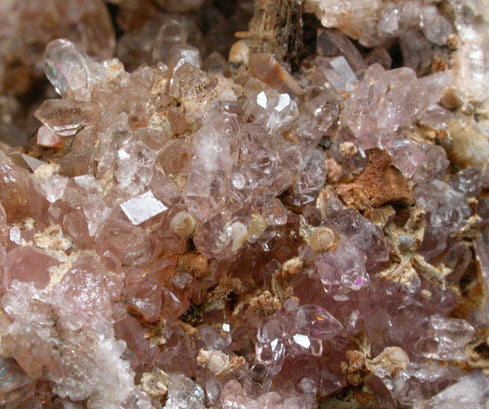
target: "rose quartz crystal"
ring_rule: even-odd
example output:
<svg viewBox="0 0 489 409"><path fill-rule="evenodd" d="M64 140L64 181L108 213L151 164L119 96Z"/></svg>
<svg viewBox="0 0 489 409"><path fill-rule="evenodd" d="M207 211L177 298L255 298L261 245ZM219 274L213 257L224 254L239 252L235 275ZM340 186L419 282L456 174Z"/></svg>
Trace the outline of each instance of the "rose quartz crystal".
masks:
<svg viewBox="0 0 489 409"><path fill-rule="evenodd" d="M488 14L482 1L378 0L255 2L255 17L247 33L244 28L254 6L250 1L157 0L111 0L108 7L101 1L21 0L0 3L0 94L0 147L0 406L10 409L290 409L343 408L488 409L489 229ZM38 101L21 106L31 95L19 79L25 74L32 82L42 66L52 88L39 87ZM25 111L25 128L32 140L22 148L12 146L19 106ZM267 26L273 2L290 12L278 28ZM281 54L271 38L292 30ZM225 58L235 31L240 39ZM298 48L304 48L302 58L292 59ZM114 59L114 32L119 36Z"/></svg>
<svg viewBox="0 0 489 409"><path fill-rule="evenodd" d="M27 246L14 248L6 256L4 265L5 271L3 284L6 288L10 287L12 281L17 280L23 282L31 282L36 288L41 289L45 288L49 284L50 278L50 274L49 269L57 266L59 263L56 259L50 256L45 252L34 247Z"/></svg>

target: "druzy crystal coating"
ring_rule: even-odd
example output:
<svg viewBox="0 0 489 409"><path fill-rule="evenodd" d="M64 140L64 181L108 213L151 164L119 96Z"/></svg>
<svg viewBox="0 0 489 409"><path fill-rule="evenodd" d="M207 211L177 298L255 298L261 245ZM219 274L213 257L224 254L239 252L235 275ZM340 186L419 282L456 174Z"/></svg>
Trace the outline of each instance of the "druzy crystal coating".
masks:
<svg viewBox="0 0 489 409"><path fill-rule="evenodd" d="M489 98L489 4L484 0L262 0L211 1L193 0L19 0L0 3L0 405L8 409L306 409L346 408L489 409ZM274 41L285 32L289 41Z"/></svg>

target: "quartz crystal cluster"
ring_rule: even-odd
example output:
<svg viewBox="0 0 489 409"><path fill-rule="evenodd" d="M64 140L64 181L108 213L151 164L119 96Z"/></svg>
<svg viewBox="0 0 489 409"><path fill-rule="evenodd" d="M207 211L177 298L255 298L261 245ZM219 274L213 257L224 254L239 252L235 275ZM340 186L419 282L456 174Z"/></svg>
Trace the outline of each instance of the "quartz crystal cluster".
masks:
<svg viewBox="0 0 489 409"><path fill-rule="evenodd" d="M232 2L192 0L118 1L19 0L0 3L0 99L21 104L32 84L17 84L20 70L36 85L41 65L52 87L42 91L18 138L32 128L31 141L20 148L12 139L16 129L4 105L0 104L0 406L9 409L291 409L342 408L489 409L489 22L489 5L484 0L328 0ZM266 45L268 9L284 14L283 24L273 29L289 32L290 45L301 39L314 49L293 69L286 56ZM255 30L261 17L263 34Z"/></svg>

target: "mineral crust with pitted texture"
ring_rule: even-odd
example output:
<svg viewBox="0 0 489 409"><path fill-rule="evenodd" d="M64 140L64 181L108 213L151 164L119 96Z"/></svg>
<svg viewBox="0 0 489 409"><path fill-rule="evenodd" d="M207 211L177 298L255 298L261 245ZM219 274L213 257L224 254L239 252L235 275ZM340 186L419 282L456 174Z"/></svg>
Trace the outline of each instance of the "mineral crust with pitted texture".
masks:
<svg viewBox="0 0 489 409"><path fill-rule="evenodd" d="M0 406L9 409L321 409L342 408L489 409L489 98L489 5L483 0L371 0L237 1L231 2L192 0L97 1L25 0L0 4L0 88L4 83L2 101L21 103L31 84L15 93L11 79L25 72L34 84L41 63L52 88L40 91L40 100L19 138L35 125L29 144L15 143L14 121L0 102Z"/></svg>

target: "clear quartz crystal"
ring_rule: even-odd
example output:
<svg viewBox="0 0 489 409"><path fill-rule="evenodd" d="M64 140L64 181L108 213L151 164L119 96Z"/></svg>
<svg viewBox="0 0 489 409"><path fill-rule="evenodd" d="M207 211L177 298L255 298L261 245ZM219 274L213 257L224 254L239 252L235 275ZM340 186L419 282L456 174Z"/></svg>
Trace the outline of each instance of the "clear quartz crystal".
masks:
<svg viewBox="0 0 489 409"><path fill-rule="evenodd" d="M362 73L367 67L365 62L361 54L347 36L340 32L335 30L323 30L318 37L318 54L328 57L335 57L342 56L346 60L348 64L344 64L349 70L353 70L355 72Z"/></svg>
<svg viewBox="0 0 489 409"><path fill-rule="evenodd" d="M191 65L195 67L200 68L202 63L200 52L197 48L186 44L176 44L171 47L168 57L168 66L171 67L176 72L182 65L187 64Z"/></svg>
<svg viewBox="0 0 489 409"><path fill-rule="evenodd" d="M53 203L62 198L69 181L69 179L65 177L57 175L52 176L47 178L42 178L45 180L40 181L39 184L43 194L50 203Z"/></svg>
<svg viewBox="0 0 489 409"><path fill-rule="evenodd" d="M192 409L205 409L204 402L205 397L203 389L199 385L195 384L192 380L182 375L171 376L168 386L168 398L166 402L165 409L181 409L185 408Z"/></svg>
<svg viewBox="0 0 489 409"><path fill-rule="evenodd" d="M43 124L53 132L60 136L73 136L84 126L91 124L96 120L99 113L99 108L91 104L84 102L79 102L71 100L54 99L44 101L43 103L35 113L36 118L40 120Z"/></svg>
<svg viewBox="0 0 489 409"><path fill-rule="evenodd" d="M88 202L83 202L83 212L87 222L88 231L90 236L94 236L99 233L103 223L108 216L109 210L103 200L103 189L95 178L89 174L84 176L78 176L73 179L77 186L78 193L84 197L89 196L91 200ZM71 193L67 190L66 194Z"/></svg>
<svg viewBox="0 0 489 409"><path fill-rule="evenodd" d="M464 320L456 319L450 319L433 316L430 320L430 325L433 336L433 345L428 345L427 351L422 354L428 358L450 361L453 360L455 361L462 360L466 358L464 346L471 340L474 333L474 329L469 323Z"/></svg>
<svg viewBox="0 0 489 409"><path fill-rule="evenodd" d="M357 79L355 75L345 58L343 56L334 58L329 62L334 71L339 77L342 83L342 84L333 83L333 86L339 91L343 90L349 92L353 91L354 88L353 83L357 82Z"/></svg>
<svg viewBox="0 0 489 409"><path fill-rule="evenodd" d="M271 132L285 128L297 117L297 105L287 92L280 94L270 89L270 90L263 90L255 94L250 98L245 106L246 111L253 119L255 124L262 124Z"/></svg>
<svg viewBox="0 0 489 409"><path fill-rule="evenodd" d="M463 376L459 381L438 394L431 399L418 402L414 406L415 409L453 409L462 407L469 409L483 409L487 408L487 398L489 394L489 384L486 376L479 372L475 372L468 375Z"/></svg>
<svg viewBox="0 0 489 409"><path fill-rule="evenodd" d="M106 74L103 66L83 53L76 45L67 40L60 39L52 42L47 46L45 57L45 71L46 75L59 94L64 95L71 93L83 100L89 99L90 90L94 85L103 80Z"/></svg>
<svg viewBox="0 0 489 409"><path fill-rule="evenodd" d="M153 167L157 156L144 144L138 141L129 140L117 151L117 169L115 177L121 188L131 195L137 195L148 187L153 177Z"/></svg>
<svg viewBox="0 0 489 409"><path fill-rule="evenodd" d="M220 73L225 74L228 70L228 63L225 57L221 53L217 52L213 52L206 57L203 63L203 70L210 73Z"/></svg>
<svg viewBox="0 0 489 409"><path fill-rule="evenodd" d="M169 63L170 52L172 47L179 44L184 44L187 42L188 34L184 26L178 20L172 20L162 25L153 43L153 61L160 61L165 63Z"/></svg>
<svg viewBox="0 0 489 409"><path fill-rule="evenodd" d="M297 327L315 337L323 339L329 339L335 336L341 331L342 327L341 323L327 311L322 307L314 305L306 305L300 307L297 311L295 319Z"/></svg>

